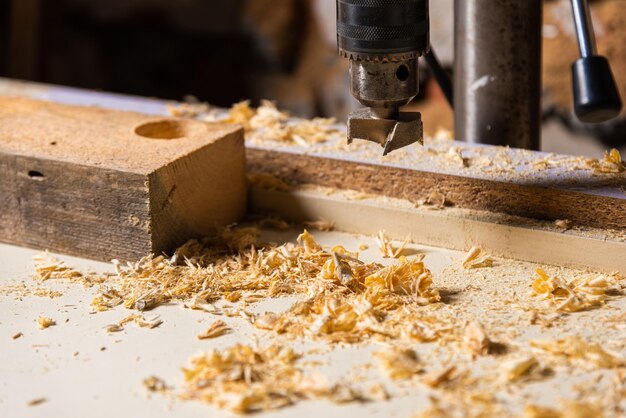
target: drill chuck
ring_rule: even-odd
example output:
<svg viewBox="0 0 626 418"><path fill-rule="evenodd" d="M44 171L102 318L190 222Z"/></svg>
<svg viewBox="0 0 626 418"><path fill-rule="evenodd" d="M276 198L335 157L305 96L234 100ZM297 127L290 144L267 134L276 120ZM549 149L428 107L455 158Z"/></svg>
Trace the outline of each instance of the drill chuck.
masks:
<svg viewBox="0 0 626 418"><path fill-rule="evenodd" d="M350 60L351 94L367 108L352 113L348 122L348 140L356 139L364 139L380 143L384 148L384 154L423 139L420 113L401 113L398 108L407 104L418 94L419 86L417 61L419 56L426 54L429 49L429 21L428 0L337 0L337 38L339 53Z"/></svg>
<svg viewBox="0 0 626 418"><path fill-rule="evenodd" d="M337 34L339 51L344 57L356 60L376 60L385 61L389 60L415 58L427 52L429 45L429 23L428 0L337 0Z"/></svg>

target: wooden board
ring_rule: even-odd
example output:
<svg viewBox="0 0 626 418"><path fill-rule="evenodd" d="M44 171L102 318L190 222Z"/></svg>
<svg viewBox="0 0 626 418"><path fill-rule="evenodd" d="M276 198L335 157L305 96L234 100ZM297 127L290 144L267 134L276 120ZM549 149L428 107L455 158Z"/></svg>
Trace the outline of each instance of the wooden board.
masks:
<svg viewBox="0 0 626 418"><path fill-rule="evenodd" d="M489 146L479 146L447 141L397 151L383 158L377 145L355 141L348 149L338 144L323 144L317 147L287 146L278 142L247 144L248 172L253 173L268 173L294 184L313 184L341 189L349 189L415 201L426 199L432 192L441 192L452 205L462 208L493 211L523 217L548 220L567 219L577 225L601 228L626 229L626 171L621 173L601 174L587 168L582 158ZM467 164L451 162L447 150L456 148ZM535 168L544 163L550 167L544 169ZM500 171L499 160L505 160ZM551 167L552 160L558 161Z"/></svg>
<svg viewBox="0 0 626 418"><path fill-rule="evenodd" d="M626 242L608 239L603 235L582 234L575 231L560 231L541 229L531 224L498 223L490 219L481 219L453 209L434 210L422 209L388 199L373 197L360 200L350 200L340 191L330 194L326 191L306 190L279 191L252 187L249 200L252 210L261 213L274 213L294 221L313 221L321 219L332 221L337 229L348 232L374 235L383 229L392 238L400 240L410 237L411 242L438 247L466 251L476 245L493 254L508 258L545 264L611 273L618 271L626 275Z"/></svg>
<svg viewBox="0 0 626 418"><path fill-rule="evenodd" d="M245 213L246 199L245 170L245 155L242 129L236 126L146 115L85 107L76 107L26 99L0 96L0 241L102 260L118 259L133 260L147 254L172 250L189 238L204 236L216 227L237 221Z"/></svg>

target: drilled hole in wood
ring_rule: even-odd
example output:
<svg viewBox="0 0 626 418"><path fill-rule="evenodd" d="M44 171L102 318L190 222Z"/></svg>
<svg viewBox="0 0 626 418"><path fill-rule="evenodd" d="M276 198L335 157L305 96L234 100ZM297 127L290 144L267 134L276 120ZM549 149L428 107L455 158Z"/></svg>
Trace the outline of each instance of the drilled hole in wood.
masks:
<svg viewBox="0 0 626 418"><path fill-rule="evenodd" d="M149 122L139 126L135 129L135 133L140 136L152 139L176 139L188 136L190 129L188 122L176 120L164 120L160 121Z"/></svg>
<svg viewBox="0 0 626 418"><path fill-rule="evenodd" d="M30 170L29 172L28 170L28 175L31 179L35 180L40 181L44 179L44 177L43 173L34 170Z"/></svg>

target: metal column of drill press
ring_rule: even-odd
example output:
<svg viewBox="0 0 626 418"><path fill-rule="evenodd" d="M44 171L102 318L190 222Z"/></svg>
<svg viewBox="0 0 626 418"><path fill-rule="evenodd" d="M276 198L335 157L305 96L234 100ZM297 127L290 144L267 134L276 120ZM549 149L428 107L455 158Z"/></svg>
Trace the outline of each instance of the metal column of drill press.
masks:
<svg viewBox="0 0 626 418"><path fill-rule="evenodd" d="M409 103L419 92L417 59L429 50L429 17L427 0L337 0L337 30L339 53L350 60L351 93L365 108L351 113L348 123L348 142L357 139L369 140L381 144L384 155L392 151L423 140L421 116L419 112L400 112L400 107Z"/></svg>
<svg viewBox="0 0 626 418"><path fill-rule="evenodd" d="M542 0L455 0L455 43L454 88L455 131L457 140L475 143L509 146L518 148L539 149L540 139Z"/></svg>

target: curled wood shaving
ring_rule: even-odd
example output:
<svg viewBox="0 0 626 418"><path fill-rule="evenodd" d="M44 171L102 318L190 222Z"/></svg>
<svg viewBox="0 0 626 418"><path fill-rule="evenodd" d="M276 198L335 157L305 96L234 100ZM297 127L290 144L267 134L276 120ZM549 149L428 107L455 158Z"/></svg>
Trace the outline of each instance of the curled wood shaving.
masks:
<svg viewBox="0 0 626 418"><path fill-rule="evenodd" d="M391 241L387 234L385 230L380 230L377 235L376 240L379 250L384 257L393 258L398 258L403 252L405 248L409 241L409 237L406 237L402 244L398 248L394 248L391 243Z"/></svg>
<svg viewBox="0 0 626 418"><path fill-rule="evenodd" d="M578 360L602 368L614 368L626 366L626 361L618 356L607 351L599 344L589 343L576 336L569 336L563 338L552 340L534 340L530 343L533 348L545 352L571 360Z"/></svg>
<svg viewBox="0 0 626 418"><path fill-rule="evenodd" d="M256 113L250 106L250 101L243 101L233 105L228 114L227 118L223 120L223 122L243 125L247 132L251 129L250 120L254 117Z"/></svg>
<svg viewBox="0 0 626 418"><path fill-rule="evenodd" d="M462 262L462 266L466 269L471 269L478 268L489 267L493 266L493 259L487 254L479 247L473 246L468 252Z"/></svg>
<svg viewBox="0 0 626 418"><path fill-rule="evenodd" d="M38 324L40 329L45 329L51 326L56 325L56 323L52 318L44 316L40 316L38 319Z"/></svg>
<svg viewBox="0 0 626 418"><path fill-rule="evenodd" d="M608 298L607 293L613 289L612 285L613 279L607 276L587 277L580 277L568 282L556 276L549 276L543 269L536 269L537 276L534 280L532 286L532 294L543 298L550 301L555 305L558 311L569 312L576 312L593 308L602 304Z"/></svg>
<svg viewBox="0 0 626 418"><path fill-rule="evenodd" d="M413 350L404 348L394 347L383 351L375 352L373 356L376 356L383 371L393 380L401 380L410 379L422 371L422 366L418 359L417 355Z"/></svg>
<svg viewBox="0 0 626 418"><path fill-rule="evenodd" d="M143 316L141 316L135 317L135 323L140 327L142 327L152 329L157 327L161 325L163 322L159 317L158 315L152 318L148 319L147 319Z"/></svg>
<svg viewBox="0 0 626 418"><path fill-rule="evenodd" d="M208 329L201 333L197 335L197 338L201 340L206 339L211 339L216 338L231 332L232 330L226 323L220 320L217 320L210 325Z"/></svg>
<svg viewBox="0 0 626 418"><path fill-rule="evenodd" d="M152 329L157 327L163 323L163 322L158 315L154 316L153 318L147 319L141 314L131 314L122 319L114 324L110 324L105 327L106 331L110 333L120 332L124 330L124 326L130 322L134 322L140 327Z"/></svg>

